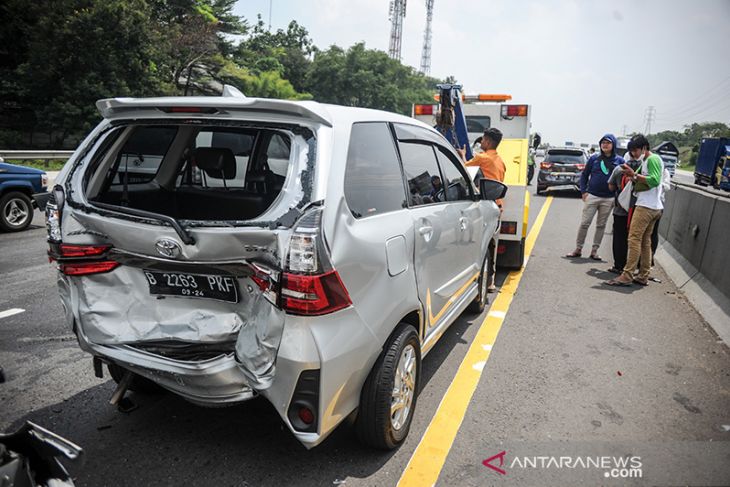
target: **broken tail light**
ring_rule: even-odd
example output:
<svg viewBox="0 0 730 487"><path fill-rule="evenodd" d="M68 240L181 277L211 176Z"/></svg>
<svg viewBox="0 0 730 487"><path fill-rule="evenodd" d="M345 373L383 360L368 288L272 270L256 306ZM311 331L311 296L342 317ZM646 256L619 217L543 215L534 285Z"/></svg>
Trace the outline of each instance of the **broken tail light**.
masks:
<svg viewBox="0 0 730 487"><path fill-rule="evenodd" d="M337 272L333 270L325 274L317 275L305 275L286 273L283 276L281 290L281 305L288 312L294 314L313 316L331 313L347 307L352 303L348 293Z"/></svg>
<svg viewBox="0 0 730 487"><path fill-rule="evenodd" d="M50 248L48 252L49 260L58 262L58 268L63 274L71 276L78 276L105 273L115 269L120 265L118 262L104 258L105 254L112 248L111 245L87 245L65 244L54 242L50 242Z"/></svg>
<svg viewBox="0 0 730 487"><path fill-rule="evenodd" d="M59 264L59 269L63 274L71 276L78 276L105 273L110 271L121 265L115 261L96 261L94 262L64 263Z"/></svg>
<svg viewBox="0 0 730 487"><path fill-rule="evenodd" d="M283 309L291 314L306 315L322 315L334 312L351 305L351 299L337 271L332 267L321 233L321 208L312 208L297 222L290 240L286 269L281 278L280 302Z"/></svg>

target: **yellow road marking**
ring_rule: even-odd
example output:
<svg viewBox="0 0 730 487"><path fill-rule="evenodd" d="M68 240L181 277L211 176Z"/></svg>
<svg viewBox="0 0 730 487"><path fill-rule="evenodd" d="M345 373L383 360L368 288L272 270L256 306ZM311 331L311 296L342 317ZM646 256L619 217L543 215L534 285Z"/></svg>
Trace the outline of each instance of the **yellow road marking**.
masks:
<svg viewBox="0 0 730 487"><path fill-rule="evenodd" d="M421 487L435 485L448 455L489 356L524 271L524 268L510 273L493 303L468 350L454 378L399 481L398 487ZM525 257L525 265L529 258L545 219L553 198L548 196L526 240Z"/></svg>

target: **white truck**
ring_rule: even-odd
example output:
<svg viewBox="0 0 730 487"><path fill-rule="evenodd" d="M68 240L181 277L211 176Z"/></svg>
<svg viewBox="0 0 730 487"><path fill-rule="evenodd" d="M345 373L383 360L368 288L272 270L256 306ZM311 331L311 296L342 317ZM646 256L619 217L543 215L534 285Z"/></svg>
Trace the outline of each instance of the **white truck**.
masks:
<svg viewBox="0 0 730 487"><path fill-rule="evenodd" d="M529 140L531 105L504 103L511 99L511 95L479 94L477 95L464 95L462 99L469 140L472 145L477 138L482 136L485 129L492 127L499 129L503 134L503 139L497 150L506 165L505 183L509 188L503 204L503 213L501 219L501 229L497 253L497 266L509 268L519 268L523 265L525 242L527 234L529 207L529 193L527 189L527 163ZM413 117L435 127L439 104L415 104L412 113Z"/></svg>

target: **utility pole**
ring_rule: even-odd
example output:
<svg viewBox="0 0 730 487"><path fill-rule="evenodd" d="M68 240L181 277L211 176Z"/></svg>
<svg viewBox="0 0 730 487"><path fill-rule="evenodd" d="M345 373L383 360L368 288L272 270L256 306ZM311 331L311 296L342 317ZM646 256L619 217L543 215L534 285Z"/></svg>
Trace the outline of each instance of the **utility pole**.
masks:
<svg viewBox="0 0 730 487"><path fill-rule="evenodd" d="M389 19L391 22L391 29L389 47L389 55L392 59L401 60L401 47L402 35L403 21L406 11L406 0L390 0Z"/></svg>
<svg viewBox="0 0 730 487"><path fill-rule="evenodd" d="M268 30L270 33L271 29L272 11L272 6L273 0L269 0L269 15Z"/></svg>
<svg viewBox="0 0 730 487"><path fill-rule="evenodd" d="M625 136L626 136L627 129L627 125L625 124L624 123L622 130L622 135Z"/></svg>
<svg viewBox="0 0 730 487"><path fill-rule="evenodd" d="M420 72L425 75L430 75L431 56L432 24L434 0L427 0L426 3L427 13L426 28L424 34L424 40L423 44L420 68Z"/></svg>
<svg viewBox="0 0 730 487"><path fill-rule="evenodd" d="M656 114L656 110L654 106L648 106L645 112L645 123L646 121L645 130L645 135L649 135L651 131L651 123L655 120Z"/></svg>

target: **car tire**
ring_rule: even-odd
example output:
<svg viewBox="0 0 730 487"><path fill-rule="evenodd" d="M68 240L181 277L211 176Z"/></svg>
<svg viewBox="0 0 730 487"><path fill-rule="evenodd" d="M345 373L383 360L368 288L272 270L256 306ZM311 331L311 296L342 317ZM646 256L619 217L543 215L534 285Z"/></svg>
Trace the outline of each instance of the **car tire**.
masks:
<svg viewBox="0 0 730 487"><path fill-rule="evenodd" d="M416 405L421 368L420 342L416 329L411 325L402 323L390 337L372 369L363 387L355 426L357 435L362 443L378 449L391 450L399 446L407 437ZM399 401L402 407L393 412L394 401ZM394 395L397 390L400 401Z"/></svg>
<svg viewBox="0 0 730 487"><path fill-rule="evenodd" d="M0 228L5 231L10 232L15 232L24 230L32 223L34 209L30 198L24 193L14 191L6 194L0 199Z"/></svg>
<svg viewBox="0 0 730 487"><path fill-rule="evenodd" d="M480 274L478 280L478 293L475 299L468 305L467 310L472 313L477 314L481 314L484 310L488 301L487 295L488 277L488 270L487 268L489 260L489 251L488 250L483 261Z"/></svg>
<svg viewBox="0 0 730 487"><path fill-rule="evenodd" d="M148 394L157 394L163 392L164 389L153 381L133 373L133 378L128 388L130 390L134 392ZM108 366L109 373L114 381L119 384L127 370L119 365L110 363Z"/></svg>

